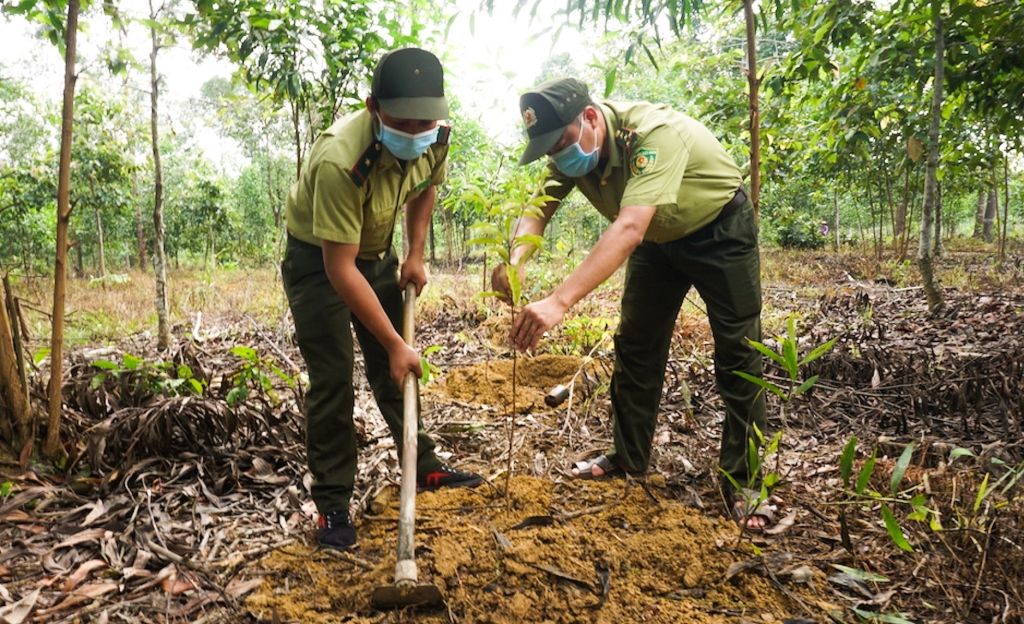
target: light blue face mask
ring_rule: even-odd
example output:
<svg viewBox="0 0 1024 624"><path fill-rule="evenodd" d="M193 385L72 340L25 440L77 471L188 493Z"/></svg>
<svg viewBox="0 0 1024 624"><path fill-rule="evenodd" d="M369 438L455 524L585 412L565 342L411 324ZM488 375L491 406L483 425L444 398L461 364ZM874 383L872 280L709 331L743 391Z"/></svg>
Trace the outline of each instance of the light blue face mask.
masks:
<svg viewBox="0 0 1024 624"><path fill-rule="evenodd" d="M396 158L403 160L411 160L417 158L426 152L429 147L436 141L438 132L437 127L416 134L412 134L392 128L384 124L378 115L379 126L377 137Z"/></svg>
<svg viewBox="0 0 1024 624"><path fill-rule="evenodd" d="M550 157L562 174L572 177L583 177L597 166L599 159L599 150L597 145L590 153L584 153L580 145L581 134L576 142ZM594 131L596 140L596 127Z"/></svg>

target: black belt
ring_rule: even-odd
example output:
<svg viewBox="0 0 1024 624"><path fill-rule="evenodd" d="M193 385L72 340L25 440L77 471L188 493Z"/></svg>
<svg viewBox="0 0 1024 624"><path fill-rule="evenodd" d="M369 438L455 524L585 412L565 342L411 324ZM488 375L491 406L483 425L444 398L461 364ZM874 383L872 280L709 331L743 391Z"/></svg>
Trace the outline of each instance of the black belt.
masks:
<svg viewBox="0 0 1024 624"><path fill-rule="evenodd" d="M745 190L741 185L734 195L725 205L717 217L712 221L715 222L720 221L730 216L746 203L748 198Z"/></svg>

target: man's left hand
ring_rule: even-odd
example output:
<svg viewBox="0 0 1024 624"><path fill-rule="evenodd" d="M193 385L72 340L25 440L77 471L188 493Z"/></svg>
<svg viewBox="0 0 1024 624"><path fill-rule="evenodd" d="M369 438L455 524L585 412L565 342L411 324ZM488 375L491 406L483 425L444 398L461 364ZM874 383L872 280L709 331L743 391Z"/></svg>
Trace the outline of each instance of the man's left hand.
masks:
<svg viewBox="0 0 1024 624"><path fill-rule="evenodd" d="M513 347L522 352L536 348L541 338L547 331L563 321L567 308L561 304L553 297L549 297L525 306L518 314L510 332L510 337Z"/></svg>
<svg viewBox="0 0 1024 624"><path fill-rule="evenodd" d="M428 281L426 267L421 259L407 258L401 267L399 285L403 291L408 283L414 284L416 288L416 295L419 296Z"/></svg>

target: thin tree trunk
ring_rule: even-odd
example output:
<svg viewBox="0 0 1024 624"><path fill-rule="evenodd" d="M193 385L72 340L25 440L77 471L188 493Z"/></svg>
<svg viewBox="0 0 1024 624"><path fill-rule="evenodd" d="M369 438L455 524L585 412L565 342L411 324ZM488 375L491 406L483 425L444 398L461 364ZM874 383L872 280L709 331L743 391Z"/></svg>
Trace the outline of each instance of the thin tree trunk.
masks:
<svg viewBox="0 0 1024 624"><path fill-rule="evenodd" d="M32 440L31 422L33 421L25 391L23 368L20 359L20 342L14 309L9 280L5 272L2 280L4 293L0 293L0 396L7 408L6 413L0 413L0 438L9 441L14 449L19 452Z"/></svg>
<svg viewBox="0 0 1024 624"><path fill-rule="evenodd" d="M839 198L838 187L834 191L833 221L832 242L834 251L838 251L840 244L840 223L839 219L840 217Z"/></svg>
<svg viewBox="0 0 1024 624"><path fill-rule="evenodd" d="M747 75L749 91L749 128L751 140L750 182L751 200L756 218L759 214L760 182L760 164L761 159L760 148L759 95L759 86L761 81L757 71L756 38L756 25L753 7L753 0L743 0L747 43Z"/></svg>
<svg viewBox="0 0 1024 624"><path fill-rule="evenodd" d="M934 246L934 257L939 258L944 255L943 234L942 221L943 223L943 199L942 186L941 182L936 182L935 220L934 237L935 235Z"/></svg>
<svg viewBox="0 0 1024 624"><path fill-rule="evenodd" d="M975 238L982 238L982 229L984 222L986 209L988 202L987 192L983 190L978 192L978 198L974 229L972 237Z"/></svg>
<svg viewBox="0 0 1024 624"><path fill-rule="evenodd" d="M994 181L992 189L987 195L988 199L984 216L982 232L982 238L987 243L992 243L995 239L994 232L995 220L998 213L998 195Z"/></svg>
<svg viewBox="0 0 1024 624"><path fill-rule="evenodd" d="M50 356L51 364L48 398L48 426L43 448L44 454L53 461L59 459L63 451L60 440L60 426L62 407L63 346L67 269L68 231L71 212L70 195L70 176L74 106L74 93L76 81L75 69L79 0L69 0L65 38L65 72L57 197L57 221L54 275L54 290Z"/></svg>
<svg viewBox="0 0 1024 624"><path fill-rule="evenodd" d="M931 110L931 118L928 137L928 150L918 257L918 261L930 312L933 316L942 314L946 307L942 290L934 271L933 244L931 239L934 229L935 200L939 159L941 114L944 86L944 20L941 13L941 0L932 0L935 44L935 64Z"/></svg>
<svg viewBox="0 0 1024 624"><path fill-rule="evenodd" d="M1009 158L1004 154L1003 160L1004 162L1004 175L1003 179L1004 187L1004 195L1003 214L1001 234L999 242L999 250L998 255L1000 262L1006 259L1006 243L1008 231L1009 213L1009 186L1008 163Z"/></svg>
<svg viewBox="0 0 1024 624"><path fill-rule="evenodd" d="M156 27L151 27L152 48L150 58L151 98L151 116L150 123L154 168L154 194L153 215L155 240L154 261L156 288L156 302L158 322L157 337L157 349L166 350L170 344L167 298L167 274L165 248L164 249L165 231L163 208L163 174L159 143L158 122L159 78L157 72L157 57L159 49ZM153 21L157 17L153 9L152 0L150 0L150 16Z"/></svg>
<svg viewBox="0 0 1024 624"><path fill-rule="evenodd" d="M98 208L94 210L96 222L97 238L98 268L98 275L100 278L105 277L106 273L103 229L101 212Z"/></svg>
<svg viewBox="0 0 1024 624"><path fill-rule="evenodd" d="M142 216L142 205L140 199L140 193L138 185L138 177L137 173L133 168L132 177L132 195L135 201L135 213L138 269L141 271L145 269L147 261L147 256L145 232Z"/></svg>

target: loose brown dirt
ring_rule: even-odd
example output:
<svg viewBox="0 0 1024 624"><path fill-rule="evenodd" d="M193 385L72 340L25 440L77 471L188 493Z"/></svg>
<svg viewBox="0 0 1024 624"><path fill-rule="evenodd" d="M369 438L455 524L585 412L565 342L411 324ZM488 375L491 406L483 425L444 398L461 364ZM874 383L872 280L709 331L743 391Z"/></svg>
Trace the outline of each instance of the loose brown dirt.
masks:
<svg viewBox="0 0 1024 624"><path fill-rule="evenodd" d="M750 544L737 545L737 527L721 518L709 517L672 499L661 476L646 481L560 482L517 476L507 498L491 487L423 493L417 497L417 561L421 582L436 584L445 595L445 607L404 614L401 621L434 622L475 622L500 624L558 622L691 622L701 624L735 622L738 615L760 622L775 622L802 612L795 595L818 613L827 608L807 584L785 588L752 571L727 579L729 566L750 554ZM298 546L273 553L260 564L265 570L263 588L247 601L247 608L267 619L274 613L284 621L319 623L381 621L382 615L369 606L370 591L375 585L393 583L396 544L397 488L388 488L372 502L379 514L364 516L358 524L360 544L347 560Z"/></svg>

